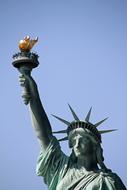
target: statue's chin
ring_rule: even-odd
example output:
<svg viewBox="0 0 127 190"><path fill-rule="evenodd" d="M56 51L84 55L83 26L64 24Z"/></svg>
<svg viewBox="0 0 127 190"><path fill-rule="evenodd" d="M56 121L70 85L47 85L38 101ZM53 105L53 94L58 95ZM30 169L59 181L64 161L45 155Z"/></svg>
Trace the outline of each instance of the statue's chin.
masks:
<svg viewBox="0 0 127 190"><path fill-rule="evenodd" d="M84 157L84 154L83 154L78 150L75 151L75 155L77 158L81 158Z"/></svg>
<svg viewBox="0 0 127 190"><path fill-rule="evenodd" d="M80 157L81 153L80 152L76 152L75 155L77 158Z"/></svg>

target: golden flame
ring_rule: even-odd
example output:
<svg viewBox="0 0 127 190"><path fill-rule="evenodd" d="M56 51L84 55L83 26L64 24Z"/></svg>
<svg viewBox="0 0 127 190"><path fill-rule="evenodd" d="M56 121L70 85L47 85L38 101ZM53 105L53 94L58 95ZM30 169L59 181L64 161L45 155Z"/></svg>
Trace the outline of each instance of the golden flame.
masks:
<svg viewBox="0 0 127 190"><path fill-rule="evenodd" d="M37 37L34 39L30 39L29 35L28 37L27 35L24 39L19 41L19 49L22 51L29 52L37 42L38 41L38 37Z"/></svg>

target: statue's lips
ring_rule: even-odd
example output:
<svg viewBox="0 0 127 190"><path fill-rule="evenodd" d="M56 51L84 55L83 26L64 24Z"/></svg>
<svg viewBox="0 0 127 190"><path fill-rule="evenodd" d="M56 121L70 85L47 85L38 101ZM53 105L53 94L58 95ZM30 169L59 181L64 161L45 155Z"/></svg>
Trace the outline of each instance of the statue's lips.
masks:
<svg viewBox="0 0 127 190"><path fill-rule="evenodd" d="M78 149L76 148L74 149L76 153L80 153L82 152Z"/></svg>

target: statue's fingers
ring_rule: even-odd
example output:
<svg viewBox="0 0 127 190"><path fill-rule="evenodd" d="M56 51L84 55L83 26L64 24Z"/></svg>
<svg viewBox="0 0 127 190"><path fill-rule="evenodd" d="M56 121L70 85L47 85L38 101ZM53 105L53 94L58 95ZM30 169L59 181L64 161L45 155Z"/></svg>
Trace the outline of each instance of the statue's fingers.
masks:
<svg viewBox="0 0 127 190"><path fill-rule="evenodd" d="M26 79L27 81L31 81L31 78L33 78L29 75L25 73L24 73L22 77Z"/></svg>
<svg viewBox="0 0 127 190"><path fill-rule="evenodd" d="M25 87L25 82L23 81L24 82L20 82L20 86Z"/></svg>
<svg viewBox="0 0 127 190"><path fill-rule="evenodd" d="M19 78L19 82L25 82L26 80L27 79L23 76L20 76Z"/></svg>
<svg viewBox="0 0 127 190"><path fill-rule="evenodd" d="M30 100L23 99L23 102L26 106L28 104Z"/></svg>
<svg viewBox="0 0 127 190"><path fill-rule="evenodd" d="M27 79L26 78L22 76L22 77L19 78L19 80L20 86L28 88L26 87L28 87L28 83L29 83Z"/></svg>
<svg viewBox="0 0 127 190"><path fill-rule="evenodd" d="M19 82L25 82L27 80L24 78L19 78Z"/></svg>
<svg viewBox="0 0 127 190"><path fill-rule="evenodd" d="M22 75L20 75L19 78L24 78L24 76Z"/></svg>
<svg viewBox="0 0 127 190"><path fill-rule="evenodd" d="M24 104L27 105L28 104L30 100L28 99L23 99Z"/></svg>

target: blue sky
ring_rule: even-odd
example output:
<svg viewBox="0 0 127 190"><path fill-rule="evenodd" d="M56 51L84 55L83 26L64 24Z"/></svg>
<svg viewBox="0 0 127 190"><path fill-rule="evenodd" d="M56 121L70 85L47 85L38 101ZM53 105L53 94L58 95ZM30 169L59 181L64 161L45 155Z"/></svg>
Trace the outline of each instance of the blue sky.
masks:
<svg viewBox="0 0 127 190"><path fill-rule="evenodd" d="M80 118L83 119L92 105L93 108L91 118L93 123L106 117L110 117L99 129L117 129L119 130L110 134L106 134L102 136L105 161L106 165L119 175L127 186L127 178L126 167L127 154L126 150L127 118L127 60L127 0L33 0L23 1L15 0L0 0L0 24L1 22L0 37L1 44L0 51L0 69L1 77L0 84L1 88L0 111L1 133L0 142L0 149L1 153L0 160L0 189L5 190L30 189L47 190L41 177L37 177L35 173L36 162L39 151L39 145L31 125L27 106L23 105L21 97L21 90L18 80L19 73L16 69L12 67L12 55L18 52L18 41L28 34L33 38L39 36L39 41L32 51L38 52L40 65L31 73L37 82L44 107L54 130L65 129L64 125L51 116L51 113L72 121L72 117L67 104L68 102L73 107ZM67 143L61 143L63 151L68 154L71 152L67 148Z"/></svg>

